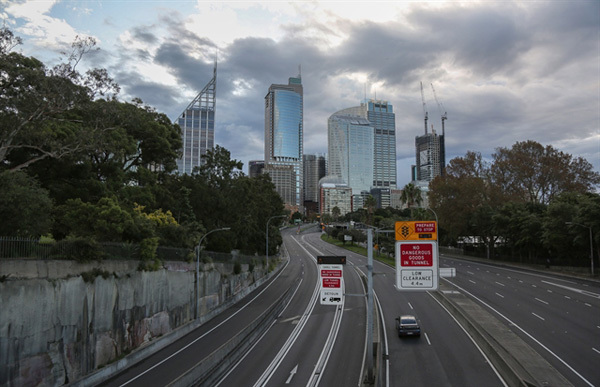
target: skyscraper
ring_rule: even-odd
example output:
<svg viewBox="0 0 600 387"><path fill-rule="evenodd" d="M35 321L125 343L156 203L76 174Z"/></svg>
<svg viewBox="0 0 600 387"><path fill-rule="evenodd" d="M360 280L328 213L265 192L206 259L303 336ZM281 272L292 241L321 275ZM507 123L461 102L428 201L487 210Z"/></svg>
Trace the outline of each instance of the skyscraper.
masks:
<svg viewBox="0 0 600 387"><path fill-rule="evenodd" d="M328 175L340 177L352 190L353 198L365 191L370 191L373 180L374 129L366 118L356 115L347 115L355 113L355 108L341 110L328 118Z"/></svg>
<svg viewBox="0 0 600 387"><path fill-rule="evenodd" d="M214 134L216 99L216 84L217 66L215 61L212 79L208 83L189 105L176 121L182 129L183 151L182 158L177 160L177 165L178 173L183 174L192 174L194 167L199 167L202 163L202 157L209 150L214 149Z"/></svg>
<svg viewBox="0 0 600 387"><path fill-rule="evenodd" d="M413 180L425 181L430 182L436 177L442 175L445 165L444 135L439 135L432 128L431 133L425 133L425 135L415 137L416 159L416 169L415 167L416 176L413 176Z"/></svg>
<svg viewBox="0 0 600 387"><path fill-rule="evenodd" d="M396 151L395 120L395 114L393 111L393 106L386 101L370 99L367 104L367 118L374 128L374 155L373 162L374 166L372 188L396 188L397 180Z"/></svg>
<svg viewBox="0 0 600 387"><path fill-rule="evenodd" d="M304 181L304 204L306 215L319 212L319 180L326 176L326 160L324 155L318 155L314 154L306 155L303 155Z"/></svg>
<svg viewBox="0 0 600 387"><path fill-rule="evenodd" d="M278 178L271 177L285 204L295 210L303 212L303 123L303 90L300 74L296 77L290 77L287 85L279 84L272 84L269 88L268 93L265 97L265 165L264 174L275 170L282 172L290 166L292 172L278 173ZM289 182L283 181L289 177L294 180ZM287 189L292 186L291 196Z"/></svg>

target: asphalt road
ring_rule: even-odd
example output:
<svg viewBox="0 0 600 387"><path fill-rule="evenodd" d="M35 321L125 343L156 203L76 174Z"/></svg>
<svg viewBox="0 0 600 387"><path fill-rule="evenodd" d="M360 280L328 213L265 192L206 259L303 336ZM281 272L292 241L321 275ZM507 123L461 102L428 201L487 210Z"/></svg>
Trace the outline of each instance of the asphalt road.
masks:
<svg viewBox="0 0 600 387"><path fill-rule="evenodd" d="M447 279L452 284L484 306L539 353L566 378L575 386L600 386L600 293L600 284L582 279L553 274L549 272L532 271L443 257L440 262L441 267L455 267L457 271L456 277Z"/></svg>
<svg viewBox="0 0 600 387"><path fill-rule="evenodd" d="M134 386L167 385L205 358L253 321L290 288L297 288L289 303L257 343L240 362L234 364L219 386L360 386L365 377L364 370L366 351L366 303L364 283L360 277L366 273L366 258L323 242L317 228L298 233L290 229L284 232L284 247L289 260L278 275L237 304L191 333L104 384L112 386L130 385ZM597 366L600 362L600 290L597 284L574 279L442 257L439 267L456 267L456 277L443 279L488 309L511 330L524 339L574 385L600 385L600 373ZM385 386L504 386L503 382L486 357L462 327L438 301L427 291L409 292L395 289L395 269L375 261L373 282L375 295L385 329L380 338L383 351L387 354L380 370ZM343 255L348 258L344 271L344 303L340 306L320 305L317 255ZM398 338L395 329L395 317L401 314L414 314L421 322L422 334L421 338Z"/></svg>
<svg viewBox="0 0 600 387"><path fill-rule="evenodd" d="M502 386L503 382L489 364L486 358L471 339L452 317L429 293L424 291L414 292L399 291L395 286L395 269L374 260L374 290L382 310L389 352L389 368L383 372L388 386ZM399 338L395 330L395 318L402 314L414 314L421 322L422 334L420 338ZM320 233L308 234L310 242L317 246L329 246L330 251L346 255L349 264L366 273L366 258L343 249L336 248L320 240Z"/></svg>

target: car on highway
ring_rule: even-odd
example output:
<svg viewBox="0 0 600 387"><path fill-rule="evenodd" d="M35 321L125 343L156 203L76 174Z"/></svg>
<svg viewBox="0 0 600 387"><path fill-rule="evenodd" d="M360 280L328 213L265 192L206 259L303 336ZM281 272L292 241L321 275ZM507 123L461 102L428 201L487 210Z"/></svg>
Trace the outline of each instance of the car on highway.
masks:
<svg viewBox="0 0 600 387"><path fill-rule="evenodd" d="M411 315L402 315L396 318L396 326L398 333L398 337L409 336L420 336L421 332L420 326L415 316Z"/></svg>

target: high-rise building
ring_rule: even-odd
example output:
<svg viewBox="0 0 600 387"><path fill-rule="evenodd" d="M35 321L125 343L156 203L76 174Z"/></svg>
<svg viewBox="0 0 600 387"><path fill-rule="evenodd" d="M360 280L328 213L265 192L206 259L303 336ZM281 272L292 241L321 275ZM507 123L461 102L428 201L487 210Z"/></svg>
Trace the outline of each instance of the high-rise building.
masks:
<svg viewBox="0 0 600 387"><path fill-rule="evenodd" d="M256 177L261 174L265 166L265 164L263 160L251 160L249 161L248 172L248 176L251 177Z"/></svg>
<svg viewBox="0 0 600 387"><path fill-rule="evenodd" d="M397 184L395 117L393 110L393 106L386 101L370 99L367 103L367 118L374 128L374 136L373 179L372 188L396 188Z"/></svg>
<svg viewBox="0 0 600 387"><path fill-rule="evenodd" d="M177 160L177 169L179 174L191 174L195 168L203 165L202 156L214 148L214 134L215 120L216 98L216 85L217 67L215 62L212 79L208 83L178 118L176 122L182 128L183 152L182 157Z"/></svg>
<svg viewBox="0 0 600 387"><path fill-rule="evenodd" d="M352 190L353 196L358 195L363 191L370 191L373 180L374 129L366 118L356 115L346 115L353 112L353 108L342 110L330 116L328 120L328 175L340 177Z"/></svg>
<svg viewBox="0 0 600 387"><path fill-rule="evenodd" d="M326 160L324 155L310 154L303 155L304 181L303 187L304 189L304 201L318 202L319 194L319 180L326 175Z"/></svg>
<svg viewBox="0 0 600 387"><path fill-rule="evenodd" d="M445 167L444 135L438 135L432 128L431 133L425 133L425 135L415 137L416 159L416 166L413 170L417 175L412 177L414 180L431 182L436 177L442 175Z"/></svg>
<svg viewBox="0 0 600 387"><path fill-rule="evenodd" d="M268 93L265 97L265 166L264 173L276 170L280 171L286 167L292 167L293 173L286 174L294 181L288 182L282 180L284 174L280 174L281 179L275 179L271 176L277 190L288 207L294 208L303 213L303 168L302 164L303 148L303 90L300 74L296 77L290 77L287 85L281 84L272 84L269 88ZM287 193L287 187L293 187L293 192L290 197Z"/></svg>
<svg viewBox="0 0 600 387"><path fill-rule="evenodd" d="M352 190L340 177L334 176L326 176L320 180L319 185L320 194L319 203L319 207L321 215L326 214L333 215L333 209L337 207L339 210L339 214L343 216L353 210L352 197Z"/></svg>

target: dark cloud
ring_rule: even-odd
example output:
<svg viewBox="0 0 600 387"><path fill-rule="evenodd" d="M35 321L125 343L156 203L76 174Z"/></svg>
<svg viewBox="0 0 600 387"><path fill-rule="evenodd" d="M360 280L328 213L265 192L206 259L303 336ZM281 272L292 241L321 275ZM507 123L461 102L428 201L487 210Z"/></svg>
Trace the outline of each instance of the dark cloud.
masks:
<svg viewBox="0 0 600 387"><path fill-rule="evenodd" d="M410 178L410 165L414 163L414 138L424 132L419 81L423 81L430 120L436 130L441 131L440 112L431 92L430 83L434 83L448 114L446 125L446 145L447 161L468 151L479 151L488 159L497 147L510 147L516 142L530 139L546 145L564 146L564 152L591 156L596 170L600 169L598 144L583 144L574 140L597 136L600 119L598 52L600 25L600 1L578 2L496 3L438 8L429 8L415 4L402 20L381 23L340 20L332 25L314 24L287 25L284 38L245 37L218 49L216 141L247 166L249 160L263 158L264 98L270 84L286 84L289 77L296 76L301 65L304 90L304 153L325 153L327 149L327 118L336 111L359 104L368 88L367 98L375 97L369 87L378 83L377 97L393 103L396 113L399 186L406 184ZM118 80L128 95L139 97L175 119L190 101L183 96L198 93L211 78L217 45L198 31L187 31L182 14L165 11L159 22L170 34L157 41L154 33L138 27L131 32L133 36L154 46L156 50L138 51L120 50L122 65L133 56L163 66L179 83L171 87L143 80L138 74L119 72ZM307 31L346 36L342 44L326 49L325 38L307 39ZM367 74L367 85L359 84L349 73Z"/></svg>

